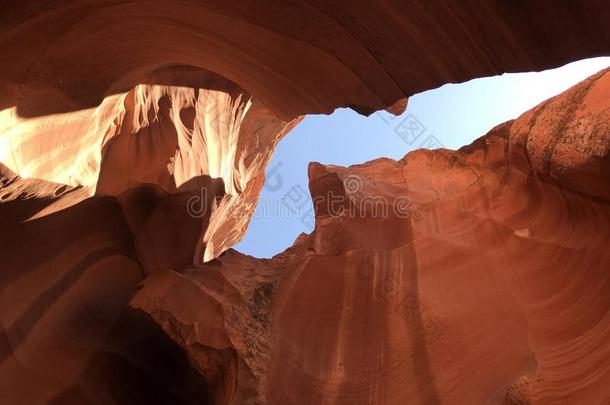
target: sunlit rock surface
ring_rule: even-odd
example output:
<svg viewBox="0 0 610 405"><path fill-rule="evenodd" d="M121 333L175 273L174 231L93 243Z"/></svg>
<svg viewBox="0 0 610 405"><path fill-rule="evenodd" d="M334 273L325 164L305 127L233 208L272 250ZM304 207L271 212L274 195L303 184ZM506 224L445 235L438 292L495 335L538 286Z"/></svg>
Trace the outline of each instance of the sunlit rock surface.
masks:
<svg viewBox="0 0 610 405"><path fill-rule="evenodd" d="M166 191L203 189L197 177L206 176L224 181L224 196L194 248L193 263L212 260L242 237L264 178L260 175L278 140L306 113L329 113L341 106L368 113L384 108L396 113L404 111L407 96L448 83L515 71L542 70L586 57L610 53L609 8L603 0L571 5L550 0L514 3L470 1L449 5L442 1L350 4L346 2L286 2L282 0L259 2L192 0L170 3L158 0L134 2L107 0L69 1L68 0L10 2L2 7L0 43L6 63L0 65L0 161L19 176L90 188L90 194L114 195L143 183L154 183Z"/></svg>
<svg viewBox="0 0 610 405"><path fill-rule="evenodd" d="M128 92L107 97L99 107L79 111L32 118L20 117L17 108L1 111L2 127L0 143L4 165L24 178L36 178L86 188L89 195L116 195L144 184L155 184L165 192L194 191L191 207L192 217L201 217L213 208L207 198L216 191L207 189L206 177L221 182L218 196L209 225L203 228L200 240L195 247L194 262L211 259L240 239L251 216L255 201L264 181L263 170L276 144L298 119L289 125L278 119L268 110L252 100L251 96L236 85L214 74L190 68L174 68L159 76L161 80L179 81L183 86L139 85Z"/></svg>
<svg viewBox="0 0 610 405"><path fill-rule="evenodd" d="M610 10L605 1L578 2L393 2L181 1L50 0L5 2L0 11L0 227L0 402L8 404L308 404L317 403L356 404L605 403L608 399L606 299L608 168L608 77L590 80L459 151L417 151L398 162L385 159L349 168L310 166L311 192L317 207L315 233L300 237L293 248L271 260L258 260L227 250L244 235L264 179L264 169L278 141L307 113L329 113L340 106L366 113L381 109L402 112L410 95L448 83L507 72L539 70L610 52Z"/></svg>
<svg viewBox="0 0 610 405"><path fill-rule="evenodd" d="M610 73L606 70L516 119L499 126L462 150L414 151L399 161L382 159L347 168L311 164L310 188L316 209L316 231L300 237L292 248L270 260L256 259L231 251L204 266L180 272L161 272L148 279L129 306L145 311L186 351L191 363L215 388L221 403L314 404L604 404L609 400L610 366L608 351L610 298L605 287L610 284L610 212L607 176L610 141Z"/></svg>

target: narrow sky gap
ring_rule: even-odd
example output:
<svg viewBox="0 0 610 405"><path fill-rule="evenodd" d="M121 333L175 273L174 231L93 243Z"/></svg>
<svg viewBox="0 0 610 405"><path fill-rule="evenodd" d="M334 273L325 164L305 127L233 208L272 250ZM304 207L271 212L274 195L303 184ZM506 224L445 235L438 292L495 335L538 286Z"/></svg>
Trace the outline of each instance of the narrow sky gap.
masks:
<svg viewBox="0 0 610 405"><path fill-rule="evenodd" d="M610 66L610 56L579 61L556 69L539 72L511 74L473 80L460 84L449 84L411 97L406 112L397 118L381 111L366 118L349 109L339 109L329 116L321 115L307 116L278 146L266 172L266 181L256 211L243 240L234 248L243 253L262 258L269 258L291 246L300 232L310 233L313 229L313 210L308 188L307 166L310 161L347 166L382 157L399 159L414 149L445 147L453 150L470 143L498 124L517 117L546 99L558 94L598 71ZM292 212L280 202L288 194L302 202L302 208L297 212Z"/></svg>

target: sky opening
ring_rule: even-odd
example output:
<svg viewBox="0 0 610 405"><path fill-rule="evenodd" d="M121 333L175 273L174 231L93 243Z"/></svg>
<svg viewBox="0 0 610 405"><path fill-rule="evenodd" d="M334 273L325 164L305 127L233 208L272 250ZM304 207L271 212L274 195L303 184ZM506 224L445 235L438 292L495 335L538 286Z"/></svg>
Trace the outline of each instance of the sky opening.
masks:
<svg viewBox="0 0 610 405"><path fill-rule="evenodd" d="M233 248L243 253L261 258L269 258L291 246L299 233L312 233L314 226L313 208L308 188L307 167L310 161L345 166L361 163L381 157L400 159L410 151L422 148L433 149L440 148L457 149L484 135L494 126L517 117L543 101L562 92L598 71L610 66L610 56L579 61L559 68L540 72L510 74L473 80L460 84L449 84L410 97L406 112L397 117L381 111L366 117L348 109L339 109L330 115L309 115L280 142L266 171L266 180L254 215L243 240ZM293 202L296 197L302 205L298 212L293 212L281 201L289 195Z"/></svg>

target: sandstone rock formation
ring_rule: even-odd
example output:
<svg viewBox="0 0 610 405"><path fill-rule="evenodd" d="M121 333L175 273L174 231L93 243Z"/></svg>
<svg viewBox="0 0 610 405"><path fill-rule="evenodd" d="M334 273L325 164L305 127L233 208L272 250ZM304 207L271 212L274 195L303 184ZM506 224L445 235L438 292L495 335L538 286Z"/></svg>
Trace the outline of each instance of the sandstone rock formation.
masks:
<svg viewBox="0 0 610 405"><path fill-rule="evenodd" d="M166 192L189 191L194 193L192 213L194 217L203 216L205 210L210 208L205 200L213 194L222 193L215 202L215 210L207 225L202 228L192 261L210 260L240 239L254 208L254 202L264 182L263 170L277 143L299 118L289 124L276 118L269 110L252 100L250 95L238 86L212 73L193 68L175 67L158 74L154 81L177 80L182 86L139 85L127 92L107 97L99 107L70 113L32 118L21 118L16 107L2 111L3 130L1 141L3 164L23 177L31 177L88 189L88 195L117 195L143 184L155 184ZM221 183L219 192L206 187L209 177ZM227 217L235 218L233 222L227 221Z"/></svg>
<svg viewBox="0 0 610 405"><path fill-rule="evenodd" d="M391 4L277 0L261 2L187 0L177 4L156 0L137 2L101 0L82 1L12 2L2 7L0 44L9 63L0 65L0 161L18 175L89 188L91 193L115 195L141 183L153 183L170 192L201 175L224 180L226 196L195 247L194 263L213 259L241 238L262 182L261 172L276 143L304 113L331 113L336 107L351 107L365 114L384 108L401 113L409 95L447 83L506 72L545 69L586 57L608 54L610 35L606 27L610 12L604 1L592 0L580 5L559 4L553 0L508 5L501 1L484 2L472 0L456 6L440 1ZM182 189L202 189L195 180ZM238 221L215 219L230 216Z"/></svg>
<svg viewBox="0 0 610 405"><path fill-rule="evenodd" d="M180 1L51 0L10 2L0 8L0 42L5 60L0 69L0 402L10 404L317 404L524 404L603 404L608 401L606 269L608 265L608 132L610 73L604 72L458 151L416 151L398 162L384 159L349 168L310 166L310 189L316 205L316 231L271 260L258 260L227 249L243 236L264 180L264 169L278 141L307 113L326 113L345 105L365 114L382 108L401 113L409 95L447 83L512 71L539 70L610 52L610 8L601 0L582 2L448 2Z"/></svg>
<svg viewBox="0 0 610 405"><path fill-rule="evenodd" d="M219 388L226 404L226 392L236 392L229 403L315 404L603 404L609 399L610 359L607 354L609 301L607 292L610 236L610 210L607 177L610 142L610 70L604 71L516 119L501 125L477 141L455 152L446 150L412 152L399 161L383 159L347 168L311 164L310 189L316 205L316 230L300 237L292 248L270 260L259 260L231 251L209 264L181 273L166 271L149 278L129 306L145 311L188 353L191 363L205 376L221 373L226 376ZM327 192L333 191L342 205L330 208ZM206 306L211 313L194 309ZM218 351L228 354L220 361Z"/></svg>
<svg viewBox="0 0 610 405"><path fill-rule="evenodd" d="M605 0L589 0L577 3L548 0L514 2L473 0L450 4L442 0L374 1L349 2L316 0L285 1L189 0L174 2L151 0L132 2L118 0L44 1L27 0L3 5L1 21L3 29L0 41L7 62L0 67L0 109L17 105L21 116L39 116L97 106L105 97L126 91L138 84L180 84L164 71L175 66L190 66L215 72L240 85L285 121L305 113L328 113L340 106L350 106L361 112L370 112L388 107L406 96L444 84L513 71L542 70L582 58L607 54L610 40L607 24L610 15Z"/></svg>

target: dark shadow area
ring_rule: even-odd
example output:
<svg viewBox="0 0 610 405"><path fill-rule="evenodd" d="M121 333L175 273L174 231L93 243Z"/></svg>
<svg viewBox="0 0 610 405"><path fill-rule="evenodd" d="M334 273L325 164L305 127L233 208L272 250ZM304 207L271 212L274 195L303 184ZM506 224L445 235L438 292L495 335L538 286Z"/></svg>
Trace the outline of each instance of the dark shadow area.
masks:
<svg viewBox="0 0 610 405"><path fill-rule="evenodd" d="M109 404L124 405L203 405L213 404L213 399L203 378L189 363L183 349L170 339L160 327L146 313L128 308L108 333L101 350L92 358L78 382L52 400L48 405L105 405Z"/></svg>

